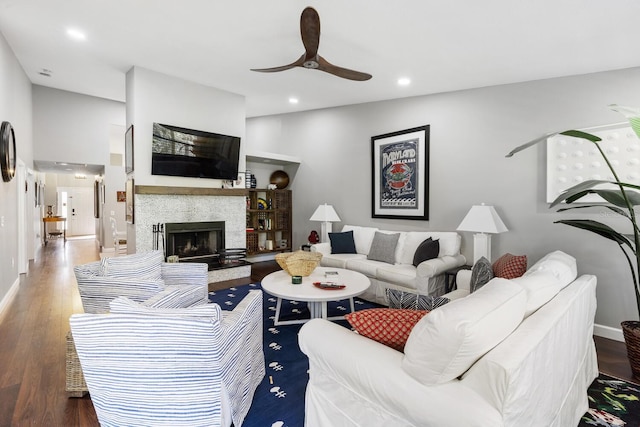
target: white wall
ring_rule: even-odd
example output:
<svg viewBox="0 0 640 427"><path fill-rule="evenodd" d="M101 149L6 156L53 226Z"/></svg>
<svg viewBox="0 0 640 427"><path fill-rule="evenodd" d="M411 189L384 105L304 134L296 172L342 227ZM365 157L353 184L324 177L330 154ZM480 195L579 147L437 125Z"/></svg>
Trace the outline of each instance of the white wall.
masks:
<svg viewBox="0 0 640 427"><path fill-rule="evenodd" d="M127 126L134 125L134 171L130 174L136 186L140 185L221 188L223 181L208 179L151 175L151 164L152 127L155 122L198 130L215 132L240 137L244 142L246 117L245 108L245 101L243 96L187 81L134 66L127 74L126 83L127 104L126 108ZM168 213L156 211L148 213L145 209L135 209L135 225L127 225L127 247L129 252L135 252L138 237L140 241L140 248L146 250L150 249L145 242L150 242L152 224L162 222ZM244 232L244 221L227 224L227 234ZM235 203L235 215L244 218L245 203ZM244 170L244 144L241 143L239 170ZM134 204L148 206L148 197L141 199L135 195ZM188 221L203 221L208 219L189 218ZM235 230L228 230L231 225Z"/></svg>
<svg viewBox="0 0 640 427"><path fill-rule="evenodd" d="M32 120L31 108L32 104L31 93L31 84L4 37L0 33L0 121L10 121L15 131L17 156L24 164L27 169L31 169L33 165ZM25 236L18 236L18 220L17 216L18 190L24 191L24 182L20 182L15 178L7 184L0 179L0 310L7 301L8 293L18 282L18 238L33 241L35 237L34 229L27 224ZM33 205L29 202L33 199L28 199L26 205L28 212ZM26 216L31 218L31 213Z"/></svg>
<svg viewBox="0 0 640 427"><path fill-rule="evenodd" d="M134 172L130 175L135 178L135 185L152 185L221 188L221 180L151 175L151 160L152 126L154 122L198 130L213 132L240 137L244 142L245 130L245 100L243 96L187 81L134 66L127 74L127 126L134 124ZM240 162L239 170L244 170L244 144L241 143Z"/></svg>
<svg viewBox="0 0 640 427"><path fill-rule="evenodd" d="M124 103L41 86L33 85L34 144L35 150L35 160L59 161L75 163L85 163L105 166L105 188L106 202L102 219L102 230L110 230L109 213L113 210L121 215L115 217L124 231L124 207L118 208L115 199L116 191L124 191L125 183L124 167L110 167L110 155L114 128L122 131L120 136L124 142L125 110ZM105 240L98 226L98 238L107 247L114 247L109 238ZM47 198L56 190L47 184ZM45 205L55 204L55 195L46 201ZM94 177L87 177L88 184L93 186Z"/></svg>
<svg viewBox="0 0 640 427"><path fill-rule="evenodd" d="M506 252L528 255L531 264L549 251L561 249L578 258L579 272L598 275L598 308L596 323L618 329L620 321L638 318L629 270L616 245L589 233L552 223L560 218L575 218L575 213L558 214L548 209L545 201L545 151L541 148L531 149L509 159L504 157L512 148L548 132L622 122L624 118L606 108L608 104L640 106L640 68L508 85L291 114L247 119L247 149L269 151L300 157L302 162L292 186L294 201L294 244L299 245L305 241L311 229L319 229L319 224L308 220L319 203L332 203L343 221L333 227L338 231L343 224L371 225L390 230L455 230L472 204L485 203L494 205L510 231L494 237L493 253L496 257ZM430 156L430 204L429 221L371 219L371 136L426 125L431 125ZM463 253L472 260L472 235L463 232Z"/></svg>

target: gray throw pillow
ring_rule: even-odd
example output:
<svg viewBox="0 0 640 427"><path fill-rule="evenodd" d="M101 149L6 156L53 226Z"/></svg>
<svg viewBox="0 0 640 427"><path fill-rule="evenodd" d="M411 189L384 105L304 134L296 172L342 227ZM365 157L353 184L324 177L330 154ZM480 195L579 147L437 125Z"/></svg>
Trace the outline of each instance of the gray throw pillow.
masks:
<svg viewBox="0 0 640 427"><path fill-rule="evenodd" d="M436 297L428 295L422 295L403 291L394 289L387 289L386 292L389 303L389 308L399 309L428 310L430 311L451 301L447 297Z"/></svg>
<svg viewBox="0 0 640 427"><path fill-rule="evenodd" d="M472 293L479 289L484 285L490 281L494 276L492 266L489 260L484 257L482 257L473 265L470 286L470 292Z"/></svg>
<svg viewBox="0 0 640 427"><path fill-rule="evenodd" d="M400 235L399 233L389 234L378 232L376 230L367 259L385 262L391 264L395 264L395 251Z"/></svg>

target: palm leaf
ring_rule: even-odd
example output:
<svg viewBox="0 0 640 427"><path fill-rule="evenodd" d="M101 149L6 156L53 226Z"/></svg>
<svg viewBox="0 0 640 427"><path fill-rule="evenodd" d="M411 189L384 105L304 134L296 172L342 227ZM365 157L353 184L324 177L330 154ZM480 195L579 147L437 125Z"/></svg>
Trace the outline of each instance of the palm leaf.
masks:
<svg viewBox="0 0 640 427"><path fill-rule="evenodd" d="M551 208L558 204L572 198L577 195L582 194L580 197L584 196L586 194L585 191L590 190L599 185L606 184L610 184L612 181L600 180L587 180L573 186L563 191L550 205Z"/></svg>
<svg viewBox="0 0 640 427"><path fill-rule="evenodd" d="M566 130L568 131L559 132L560 134L573 137L584 139L588 140L595 143L601 141L601 138L595 135L587 133L582 131L576 130Z"/></svg>
<svg viewBox="0 0 640 427"><path fill-rule="evenodd" d="M592 232L610 240L614 241L620 245L626 245L634 251L634 247L630 240L620 233L605 224L591 220L560 220L554 222L567 225Z"/></svg>
<svg viewBox="0 0 640 427"><path fill-rule="evenodd" d="M626 183L620 183L615 181L595 180L587 180L565 190L550 204L551 208L562 202L572 203L588 194L597 194L610 203L623 207L628 207L622 195L622 191L617 189L595 189L594 187L604 184L613 185L620 185L627 188L640 190L640 186ZM640 193L629 190L625 191L631 205L636 206L640 205Z"/></svg>
<svg viewBox="0 0 640 427"><path fill-rule="evenodd" d="M624 210L620 209L617 207L609 205L597 204L588 204L590 205L569 206L565 208L558 209L557 212L562 212L570 210L590 208L605 208L610 210L614 212L627 218L629 218L628 213Z"/></svg>
<svg viewBox="0 0 640 427"><path fill-rule="evenodd" d="M530 141L517 147L510 152L504 157L508 158L521 151L546 140L558 134L558 132L553 132L555 133L550 133Z"/></svg>

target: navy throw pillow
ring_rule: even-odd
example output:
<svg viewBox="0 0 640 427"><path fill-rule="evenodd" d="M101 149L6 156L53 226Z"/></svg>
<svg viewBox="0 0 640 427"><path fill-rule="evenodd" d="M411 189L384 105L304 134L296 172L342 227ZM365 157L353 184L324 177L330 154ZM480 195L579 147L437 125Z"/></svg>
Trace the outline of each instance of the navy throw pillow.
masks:
<svg viewBox="0 0 640 427"><path fill-rule="evenodd" d="M355 254L356 252L355 244L353 236L353 231L346 231L348 232L333 233L329 233L329 237L331 244L331 254L351 253Z"/></svg>

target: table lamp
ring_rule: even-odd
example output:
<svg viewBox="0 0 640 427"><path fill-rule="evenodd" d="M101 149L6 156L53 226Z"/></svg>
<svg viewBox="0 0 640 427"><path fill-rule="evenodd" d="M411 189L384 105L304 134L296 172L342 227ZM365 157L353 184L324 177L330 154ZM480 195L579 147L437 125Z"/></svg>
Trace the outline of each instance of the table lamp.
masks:
<svg viewBox="0 0 640 427"><path fill-rule="evenodd" d="M321 242L329 242L329 238L328 234L332 231L332 222L337 222L341 221L335 210L332 205L324 204L318 205L318 207L313 214L310 219L312 221L321 221Z"/></svg>
<svg viewBox="0 0 640 427"><path fill-rule="evenodd" d="M480 257L484 257L491 261L491 234L496 233L500 233L509 231L497 213L493 206L488 206L483 203L480 205L473 205L458 227L457 231L468 231L475 232L474 237L474 257L473 261L474 265Z"/></svg>

